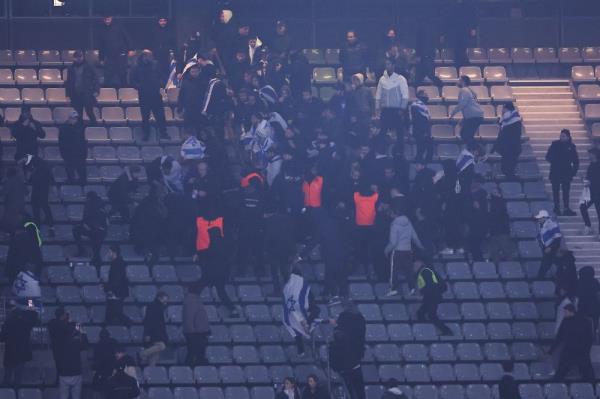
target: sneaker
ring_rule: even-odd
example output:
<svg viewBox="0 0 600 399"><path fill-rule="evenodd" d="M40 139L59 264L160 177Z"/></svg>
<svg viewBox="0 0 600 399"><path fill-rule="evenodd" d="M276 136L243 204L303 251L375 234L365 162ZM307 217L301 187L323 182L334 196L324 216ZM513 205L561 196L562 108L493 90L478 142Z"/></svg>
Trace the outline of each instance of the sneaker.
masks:
<svg viewBox="0 0 600 399"><path fill-rule="evenodd" d="M566 216L576 216L576 213L572 210L569 208L567 208L563 211L563 215Z"/></svg>
<svg viewBox="0 0 600 399"><path fill-rule="evenodd" d="M593 233L593 232L592 228L588 226L584 226L584 227L581 232L581 234L586 236L588 235L592 235Z"/></svg>
<svg viewBox="0 0 600 399"><path fill-rule="evenodd" d="M445 248L439 252L441 253L439 254L444 255L452 255L454 254L454 250L451 248Z"/></svg>
<svg viewBox="0 0 600 399"><path fill-rule="evenodd" d="M386 295L387 297L394 296L398 295L398 291L393 289L389 291L388 292Z"/></svg>

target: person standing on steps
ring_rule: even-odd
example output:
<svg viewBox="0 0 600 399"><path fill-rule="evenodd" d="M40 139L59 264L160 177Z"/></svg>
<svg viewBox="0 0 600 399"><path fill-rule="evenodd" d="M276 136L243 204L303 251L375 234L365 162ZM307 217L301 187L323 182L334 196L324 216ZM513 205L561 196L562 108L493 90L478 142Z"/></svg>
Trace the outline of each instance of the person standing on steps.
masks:
<svg viewBox="0 0 600 399"><path fill-rule="evenodd" d="M540 210L534 217L538 222L540 227L537 238L543 253L541 262L537 277L539 279L545 278L546 274L556 261L557 253L560 249L562 238L562 234L558 223L551 219L549 213L545 210Z"/></svg>
<svg viewBox="0 0 600 399"><path fill-rule="evenodd" d="M571 181L576 174L579 168L579 160L575 144L572 142L571 133L568 129L561 129L559 140L553 141L547 152L545 160L550 163L550 172L549 177L552 187L554 206L554 211L556 215L574 216L576 214L570 209L569 202ZM560 208L560 200L559 196L561 189L564 208L562 214Z"/></svg>
<svg viewBox="0 0 600 399"><path fill-rule="evenodd" d="M482 123L484 114L479 104L475 92L470 88L471 80L468 76L462 75L456 84L459 89L458 104L454 107L450 113L450 119L453 120L455 115L459 112L462 112L463 118L461 125L460 136L464 144L469 144L474 141L474 137L479 127Z"/></svg>
<svg viewBox="0 0 600 399"><path fill-rule="evenodd" d="M432 268L428 267L422 262L415 262L414 267L416 271L416 277L417 286L423 298L421 305L417 311L417 319L421 322L428 320L439 330L440 334L444 336L453 335L452 330L444 323L440 320L437 312L439 304L443 301L443 294L447 289L447 284Z"/></svg>
<svg viewBox="0 0 600 399"><path fill-rule="evenodd" d="M584 235L589 235L594 233L588 211L588 210L593 204L599 219L599 227L597 231L600 239L600 160L600 150L593 148L588 150L590 164L587 169L584 181L584 190L587 189L589 194L589 198L583 198L583 201L580 201L580 210L585 226L582 233Z"/></svg>

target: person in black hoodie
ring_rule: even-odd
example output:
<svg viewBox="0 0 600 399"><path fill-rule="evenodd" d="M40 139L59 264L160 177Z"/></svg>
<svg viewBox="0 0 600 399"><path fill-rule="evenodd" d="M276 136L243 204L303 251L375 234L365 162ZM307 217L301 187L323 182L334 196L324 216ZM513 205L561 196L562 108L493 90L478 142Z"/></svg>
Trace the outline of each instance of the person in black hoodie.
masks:
<svg viewBox="0 0 600 399"><path fill-rule="evenodd" d="M141 394L138 381L126 372L126 371L129 366L124 362L119 362L116 367L116 371L114 373L108 380L106 386L106 397L112 399L135 399Z"/></svg>
<svg viewBox="0 0 600 399"><path fill-rule="evenodd" d="M501 260L511 261L516 250L510 235L510 222L506 202L499 190L495 189L491 194L489 202L489 212L488 217L490 238L488 248L489 253L492 260L497 263Z"/></svg>
<svg viewBox="0 0 600 399"><path fill-rule="evenodd" d="M514 376L512 374L514 367L514 363L510 361L506 361L502 363L502 368L505 374L502 377L498 385L499 395L499 399L522 399L518 388L519 384L515 380Z"/></svg>
<svg viewBox="0 0 600 399"><path fill-rule="evenodd" d="M152 50L157 63L161 86L165 85L169 76L170 72L171 57L176 57L175 53L177 46L175 36L168 19L164 17L159 17L154 29L153 46Z"/></svg>
<svg viewBox="0 0 600 399"><path fill-rule="evenodd" d="M129 288L126 270L127 266L121 255L121 251L119 246L115 244L109 247L109 254L110 266L107 283L103 286L107 296L106 314L105 319L106 323L112 325L128 325L131 321L123 312L123 302L129 295Z"/></svg>
<svg viewBox="0 0 600 399"><path fill-rule="evenodd" d="M104 205L101 199L95 191L89 191L86 196L86 200L83 213L83 218L80 224L73 226L73 233L78 249L78 256L84 256L83 237L87 237L90 241L93 254L91 259L91 263L97 266L102 263L100 251L101 246L106 236L108 222L106 213L104 209Z"/></svg>
<svg viewBox="0 0 600 399"><path fill-rule="evenodd" d="M590 164L587 169L584 185L588 187L590 194L589 201L586 201L580 205L580 210L585 226L583 233L585 235L591 234L593 232L589 215L588 210L593 204L597 215L600 215L600 150L594 148L588 150ZM599 223L598 233L600 238L600 225Z"/></svg>
<svg viewBox="0 0 600 399"><path fill-rule="evenodd" d="M14 138L16 142L15 160L21 159L28 154L38 156L38 138L45 138L46 134L40 123L33 118L30 107L28 106L22 106L19 118L11 127L11 134Z"/></svg>
<svg viewBox="0 0 600 399"><path fill-rule="evenodd" d="M289 67L290 85L292 94L295 99L299 99L302 97L302 93L308 90L310 93L311 85L312 67L309 63L307 58L300 49L294 49L290 51L290 58L291 62Z"/></svg>
<svg viewBox="0 0 600 399"><path fill-rule="evenodd" d="M290 214L284 209L279 208L274 204L270 203L265 211L264 218L265 225L264 244L267 259L270 265L271 275L273 282L273 291L275 295L279 296L281 292L282 284L288 280L289 276L289 267L291 259L295 252L295 242L294 221Z"/></svg>
<svg viewBox="0 0 600 399"><path fill-rule="evenodd" d="M282 59L286 65L289 54L292 47L292 39L288 32L288 27L286 22L281 20L276 21L275 34L271 39L268 44L272 55L281 59Z"/></svg>
<svg viewBox="0 0 600 399"><path fill-rule="evenodd" d="M156 185L151 187L149 194L140 203L135 210L130 226L130 235L136 251L143 254L147 261L152 265L158 260L160 253L160 248L164 241L164 224L167 217L167 209L164 203L164 197L160 190Z"/></svg>
<svg viewBox="0 0 600 399"><path fill-rule="evenodd" d="M168 296L165 292L159 291L156 295L155 300L147 306L143 323L143 340L145 349L141 351L139 355L141 362L150 366L155 366L160 356L160 352L164 351L168 342L168 337L166 328L165 315L168 300Z"/></svg>
<svg viewBox="0 0 600 399"><path fill-rule="evenodd" d="M28 215L23 214L18 216L19 221L15 230L11 233L8 251L6 259L6 273L9 280L12 283L18 274L26 265L34 265L35 273L39 276L43 262L42 253L42 243L41 234L38 227L33 223Z"/></svg>
<svg viewBox="0 0 600 399"><path fill-rule="evenodd" d="M311 373L307 378L307 383L301 394L302 399L332 399L326 387L320 384L317 376Z"/></svg>
<svg viewBox="0 0 600 399"><path fill-rule="evenodd" d="M206 82L206 91L200 108L200 112L203 118L202 121L204 126L211 126L222 129L224 120L227 112L231 109L232 104L230 98L227 94L226 87L223 81L217 75L217 71L215 66L211 64L206 64L202 69L203 78Z"/></svg>
<svg viewBox="0 0 600 399"><path fill-rule="evenodd" d="M81 399L81 392L83 381L83 375L81 356L80 352L86 349L88 342L87 337L80 324L71 322L69 318L69 314L64 311L64 308L59 308L55 313L56 319L51 320L48 324L48 328L51 346L55 361L59 384L59 390L63 398L69 397L69 391L72 399Z"/></svg>
<svg viewBox="0 0 600 399"><path fill-rule="evenodd" d="M569 297L573 297L576 295L578 280L575 258L572 251L566 249L562 249L557 252L556 261L557 270L554 278L556 287L555 291L558 295L562 291Z"/></svg>
<svg viewBox="0 0 600 399"><path fill-rule="evenodd" d="M433 155L433 140L431 134L431 118L427 104L429 100L427 93L423 90L419 90L416 94L417 100L410 105L410 110L412 125L412 133L416 143L417 150L415 158L416 161L420 162L422 161L426 163L431 162Z"/></svg>
<svg viewBox="0 0 600 399"><path fill-rule="evenodd" d="M249 180L248 186L242 189L242 200L239 218L238 247L237 261L238 273L243 275L246 271L245 267L249 265L253 267L253 276L259 276L264 274L263 252L264 250L264 227L265 223L264 216L265 202L263 185L262 180L257 177L254 177Z"/></svg>
<svg viewBox="0 0 600 399"><path fill-rule="evenodd" d="M579 160L576 147L571 138L571 132L567 129L562 129L560 135L560 139L553 141L546 154L546 159L550 164L550 172L549 177L552 187L554 206L554 213L561 216L560 200L559 195L562 188L562 197L564 209L562 214L566 216L574 216L575 214L570 208L569 202L571 181L576 174L579 168Z"/></svg>
<svg viewBox="0 0 600 399"><path fill-rule="evenodd" d="M75 183L75 176L77 175L79 185L86 185L86 174L87 142L85 138L85 133L83 123L78 112L73 110L70 114L65 124L59 126L59 136L58 138L59 150L64 163L68 181L71 184Z"/></svg>
<svg viewBox="0 0 600 399"><path fill-rule="evenodd" d="M149 50L144 50L138 59L136 65L133 69L131 75L131 83L137 89L138 93L142 119L142 127L144 135L144 140L148 140L150 133L150 114L153 113L161 139L167 139L169 138L166 132L166 123L162 97L160 90L162 86L160 72L158 64L153 58L153 53Z"/></svg>
<svg viewBox="0 0 600 399"><path fill-rule="evenodd" d="M345 81L349 81L354 74L359 73L364 74L369 64L369 51L366 45L359 40L356 30L348 30L346 33L346 42L340 51L340 62L342 66Z"/></svg>
<svg viewBox="0 0 600 399"><path fill-rule="evenodd" d="M576 293L577 297L578 313L587 318L591 318L593 322L593 327L594 337L596 337L599 322L600 312L600 282L595 277L594 267L589 266L584 266L579 271L579 280L578 278Z"/></svg>
<svg viewBox="0 0 600 399"><path fill-rule="evenodd" d="M126 82L127 66L127 57L131 47L131 43L128 35L121 25L115 23L113 16L108 15L103 18L103 24L100 31L99 38L99 57L100 63L104 68L104 86L119 88L124 86Z"/></svg>
<svg viewBox="0 0 600 399"><path fill-rule="evenodd" d="M51 235L54 235L54 222L52 212L49 203L49 194L50 188L54 181L52 170L47 162L36 156L26 158L30 161L25 163L26 167L30 173L29 176L29 181L31 185L31 203L34 222L41 227L41 212L43 211L46 223L49 227Z"/></svg>
<svg viewBox="0 0 600 399"><path fill-rule="evenodd" d="M131 195L136 192L137 180L135 173L139 173L140 169L137 165L130 166L126 165L123 170L123 172L115 181L110 184L107 194L111 208L109 215L111 216L119 213L124 222L129 222L130 216L130 211L129 206L132 201Z"/></svg>
<svg viewBox="0 0 600 399"><path fill-rule="evenodd" d="M200 128L202 120L201 112L203 103L204 94L206 86L201 77L201 68L199 64L194 64L184 75L178 97L177 106L177 110L179 113L183 113L184 127L191 128L195 130Z"/></svg>
<svg viewBox="0 0 600 399"><path fill-rule="evenodd" d="M108 379L112 376L117 362L116 355L118 344L117 340L111 337L109 332L105 327L100 330L98 343L94 345L93 358L93 362L92 367L94 371L92 386L100 393L105 393L106 391Z"/></svg>
<svg viewBox="0 0 600 399"><path fill-rule="evenodd" d="M522 121L520 115L516 110L513 103L507 103L503 105L502 114L499 119L500 130L491 152L497 152L502 156L501 163L501 170L508 180L516 178L515 171L521 150Z"/></svg>
<svg viewBox="0 0 600 399"><path fill-rule="evenodd" d="M365 399L365 391L364 382L361 364L365 349L366 335L366 324L365 319L362 314L358 311L352 302L346 301L344 304L344 311L341 312L336 320L330 320L330 323L335 326L333 336L333 340L329 347L329 358L332 369L340 374L344 381L348 389L350 395L350 399Z"/></svg>
<svg viewBox="0 0 600 399"><path fill-rule="evenodd" d="M87 62L82 51L76 50L73 56L73 62L67 70L67 78L65 82L65 95L70 98L72 107L74 108L78 115L83 115L83 110L85 110L92 125L96 125L96 117L94 113L94 107L97 102L96 98L99 94L100 86L98 78L94 67Z"/></svg>
<svg viewBox="0 0 600 399"><path fill-rule="evenodd" d="M31 331L38 321L38 315L36 311L29 309L14 308L8 315L2 327L0 334L0 342L4 342L4 357L3 361L4 371L4 376L3 385L19 389L25 364L33 359L31 339Z"/></svg>

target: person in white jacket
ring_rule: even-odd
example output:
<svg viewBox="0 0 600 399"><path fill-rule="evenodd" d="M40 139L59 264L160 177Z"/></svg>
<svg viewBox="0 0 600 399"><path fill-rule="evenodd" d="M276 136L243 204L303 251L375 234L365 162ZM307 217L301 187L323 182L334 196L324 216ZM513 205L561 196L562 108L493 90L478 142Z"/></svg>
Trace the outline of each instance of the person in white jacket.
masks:
<svg viewBox="0 0 600 399"><path fill-rule="evenodd" d="M391 60L385 60L385 70L379 80L375 95L375 102L376 112L380 117L380 124L381 132L386 133L390 130L396 131L397 137L400 142L403 140L405 128L404 123L404 115L407 109L409 100L409 94L408 85L405 77L395 72L395 63Z"/></svg>
<svg viewBox="0 0 600 399"><path fill-rule="evenodd" d="M402 273L407 280L412 293L414 286L415 279L413 275L413 251L412 253L413 244L423 251L424 247L421 242L409 219L398 209L392 208L391 215L393 218L390 229L389 237L389 241L384 251L386 256L390 257L390 290L387 295L392 296L397 295L400 289L399 274Z"/></svg>

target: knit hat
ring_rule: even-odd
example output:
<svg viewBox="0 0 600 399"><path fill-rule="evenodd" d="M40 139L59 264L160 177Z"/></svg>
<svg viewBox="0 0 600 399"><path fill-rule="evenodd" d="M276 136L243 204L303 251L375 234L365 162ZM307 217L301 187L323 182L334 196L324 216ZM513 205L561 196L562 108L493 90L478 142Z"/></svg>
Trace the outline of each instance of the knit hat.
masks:
<svg viewBox="0 0 600 399"><path fill-rule="evenodd" d="M352 77L357 79L360 82L361 86L364 82L364 75L361 73L357 73L352 76Z"/></svg>

